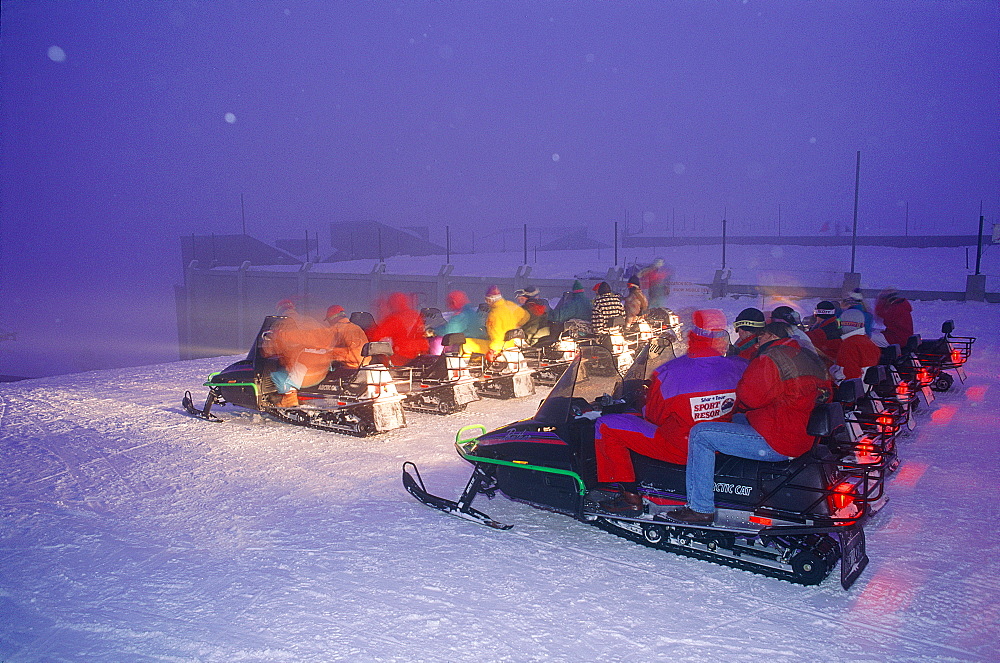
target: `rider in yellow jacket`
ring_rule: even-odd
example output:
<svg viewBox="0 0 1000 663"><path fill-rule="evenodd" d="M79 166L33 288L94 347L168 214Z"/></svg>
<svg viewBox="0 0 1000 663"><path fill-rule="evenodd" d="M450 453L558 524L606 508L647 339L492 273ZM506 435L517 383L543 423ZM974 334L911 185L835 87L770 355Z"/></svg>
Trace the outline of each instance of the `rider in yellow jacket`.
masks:
<svg viewBox="0 0 1000 663"><path fill-rule="evenodd" d="M486 355L488 360L492 361L504 349L504 337L509 330L521 327L530 317L527 311L515 303L503 298L497 286L493 285L487 290L485 301L490 307L485 323L488 339L468 339L463 347L463 351L467 353L480 353Z"/></svg>

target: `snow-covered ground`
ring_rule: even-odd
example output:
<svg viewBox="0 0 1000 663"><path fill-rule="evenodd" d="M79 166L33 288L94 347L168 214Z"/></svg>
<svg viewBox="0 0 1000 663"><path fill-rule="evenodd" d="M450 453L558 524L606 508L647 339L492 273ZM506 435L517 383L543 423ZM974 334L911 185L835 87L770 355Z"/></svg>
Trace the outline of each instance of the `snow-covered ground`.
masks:
<svg viewBox="0 0 1000 663"><path fill-rule="evenodd" d="M515 528L503 533L443 515L414 501L400 486L401 463L415 460L432 492L451 497L461 492L471 468L452 449L453 433L464 424L494 426L531 415L542 395L513 402L482 401L448 418L408 413L409 427L369 440L284 425L231 407L218 409L227 422L216 424L189 418L178 404L185 388L203 397L203 378L230 361L218 358L28 380L0 387L0 661L315 661L746 660L819 661L995 660L1000 639L999 430L1000 419L1000 316L995 305L924 302L914 305L917 330L931 337L945 318L955 318L958 334L978 336L968 368L969 380L939 399L901 446L902 465L889 484L891 502L867 527L869 567L849 592L841 590L836 572L819 587L806 587L641 547L572 519L498 498L476 506ZM731 319L748 302L727 300L721 304ZM693 300L673 303L678 310L707 303Z"/></svg>

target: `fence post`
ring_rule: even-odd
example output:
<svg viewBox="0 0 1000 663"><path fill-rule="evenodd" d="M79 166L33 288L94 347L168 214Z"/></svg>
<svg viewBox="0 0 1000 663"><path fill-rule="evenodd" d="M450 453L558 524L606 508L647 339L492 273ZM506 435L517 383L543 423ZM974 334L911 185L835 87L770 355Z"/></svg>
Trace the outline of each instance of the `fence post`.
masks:
<svg viewBox="0 0 1000 663"><path fill-rule="evenodd" d="M435 296L436 297L435 306L443 310L445 303L445 299L448 280L447 278L454 269L454 265L446 264L440 267L437 277L436 291Z"/></svg>
<svg viewBox="0 0 1000 663"><path fill-rule="evenodd" d="M314 264L310 262L306 262L299 267L297 288L299 296L307 307L311 304L309 296L309 284L308 279L309 273Z"/></svg>
<svg viewBox="0 0 1000 663"><path fill-rule="evenodd" d="M370 293L369 302L376 302L380 296L382 291L382 274L385 273L386 267L385 263L380 261L374 265L371 272L370 289Z"/></svg>
<svg viewBox="0 0 1000 663"><path fill-rule="evenodd" d="M194 291L195 275L195 270L199 270L200 264L198 260L191 260L187 266L185 272L184 295L185 319L185 334L184 345L180 350L181 359L193 359L194 335L193 331L194 327L193 321L193 317L195 313L194 302L198 299Z"/></svg>
<svg viewBox="0 0 1000 663"><path fill-rule="evenodd" d="M854 272L845 272L842 286L843 294L850 293L856 288L860 288L862 277L860 273Z"/></svg>
<svg viewBox="0 0 1000 663"><path fill-rule="evenodd" d="M724 269L717 269L713 278L711 298L715 299L725 297L727 293L728 280L731 273L732 272Z"/></svg>
<svg viewBox="0 0 1000 663"><path fill-rule="evenodd" d="M966 301L977 301L984 302L986 299L986 275L976 274L967 276L965 296Z"/></svg>

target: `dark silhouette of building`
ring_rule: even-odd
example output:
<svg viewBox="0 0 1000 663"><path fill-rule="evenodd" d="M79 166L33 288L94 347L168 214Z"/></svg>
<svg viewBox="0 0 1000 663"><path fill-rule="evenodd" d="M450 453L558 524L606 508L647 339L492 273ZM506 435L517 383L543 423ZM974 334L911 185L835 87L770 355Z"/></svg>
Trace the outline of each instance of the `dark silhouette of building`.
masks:
<svg viewBox="0 0 1000 663"><path fill-rule="evenodd" d="M383 259L400 255L418 256L433 255L445 255L446 249L410 231L397 229L374 221L330 223L331 245L335 250L321 262L330 262L365 259Z"/></svg>
<svg viewBox="0 0 1000 663"><path fill-rule="evenodd" d="M226 266L239 266L248 261L253 265L292 265L303 264L303 260L287 252L256 239L248 235L212 235L204 236L191 235L181 237L182 264L186 266L196 259L203 267Z"/></svg>

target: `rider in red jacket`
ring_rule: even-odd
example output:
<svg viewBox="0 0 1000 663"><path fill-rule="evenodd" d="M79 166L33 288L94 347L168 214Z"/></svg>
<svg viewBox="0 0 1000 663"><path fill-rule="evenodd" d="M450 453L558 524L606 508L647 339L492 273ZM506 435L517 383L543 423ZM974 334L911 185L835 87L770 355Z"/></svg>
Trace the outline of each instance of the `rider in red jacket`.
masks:
<svg viewBox="0 0 1000 663"><path fill-rule="evenodd" d="M881 318L886 328L883 336L889 344L897 344L904 347L913 334L912 307L910 302L906 299L894 288L888 288L880 294L875 306L875 313L877 317Z"/></svg>
<svg viewBox="0 0 1000 663"><path fill-rule="evenodd" d="M689 435L689 448L686 480L687 506L665 513L666 518L676 522L707 525L714 521L714 473L716 452L746 458L772 462L784 461L807 452L815 441L807 432L808 421L815 404L829 400L833 388L823 362L812 351L803 349L795 339L789 337L790 330L784 322L772 322L765 326L761 338L762 343L757 355L750 363L737 386L737 409L745 410L745 418L735 415L732 422L707 422L695 424Z"/></svg>
<svg viewBox="0 0 1000 663"><path fill-rule="evenodd" d="M641 415L625 413L604 415L595 421L595 446L598 480L602 483L619 482L623 492L618 499L600 504L604 509L616 513L641 513L642 501L635 485L635 475L630 450L648 457L682 465L687 462L689 430L699 421L729 421L736 401L736 386L747 364L742 358L723 356L729 342L725 316L721 310L709 309L694 312L688 339L688 353L663 364L653 372L647 398Z"/></svg>
<svg viewBox="0 0 1000 663"><path fill-rule="evenodd" d="M828 372L815 354L802 348L794 338L778 338L761 346L756 357L747 368L737 388L737 409L745 411L748 422L765 440L773 450L785 456L796 457L808 451L813 443L813 437L805 433L810 415L817 402L817 394L825 391L824 401L832 394L832 387Z"/></svg>
<svg viewBox="0 0 1000 663"><path fill-rule="evenodd" d="M429 345L425 332L425 323L419 312L412 307L408 296L400 292L393 292L387 299L388 314L377 324L366 332L370 341L379 341L385 339L391 340L394 353L391 358L392 364L397 366L404 365L419 355L429 353Z"/></svg>

